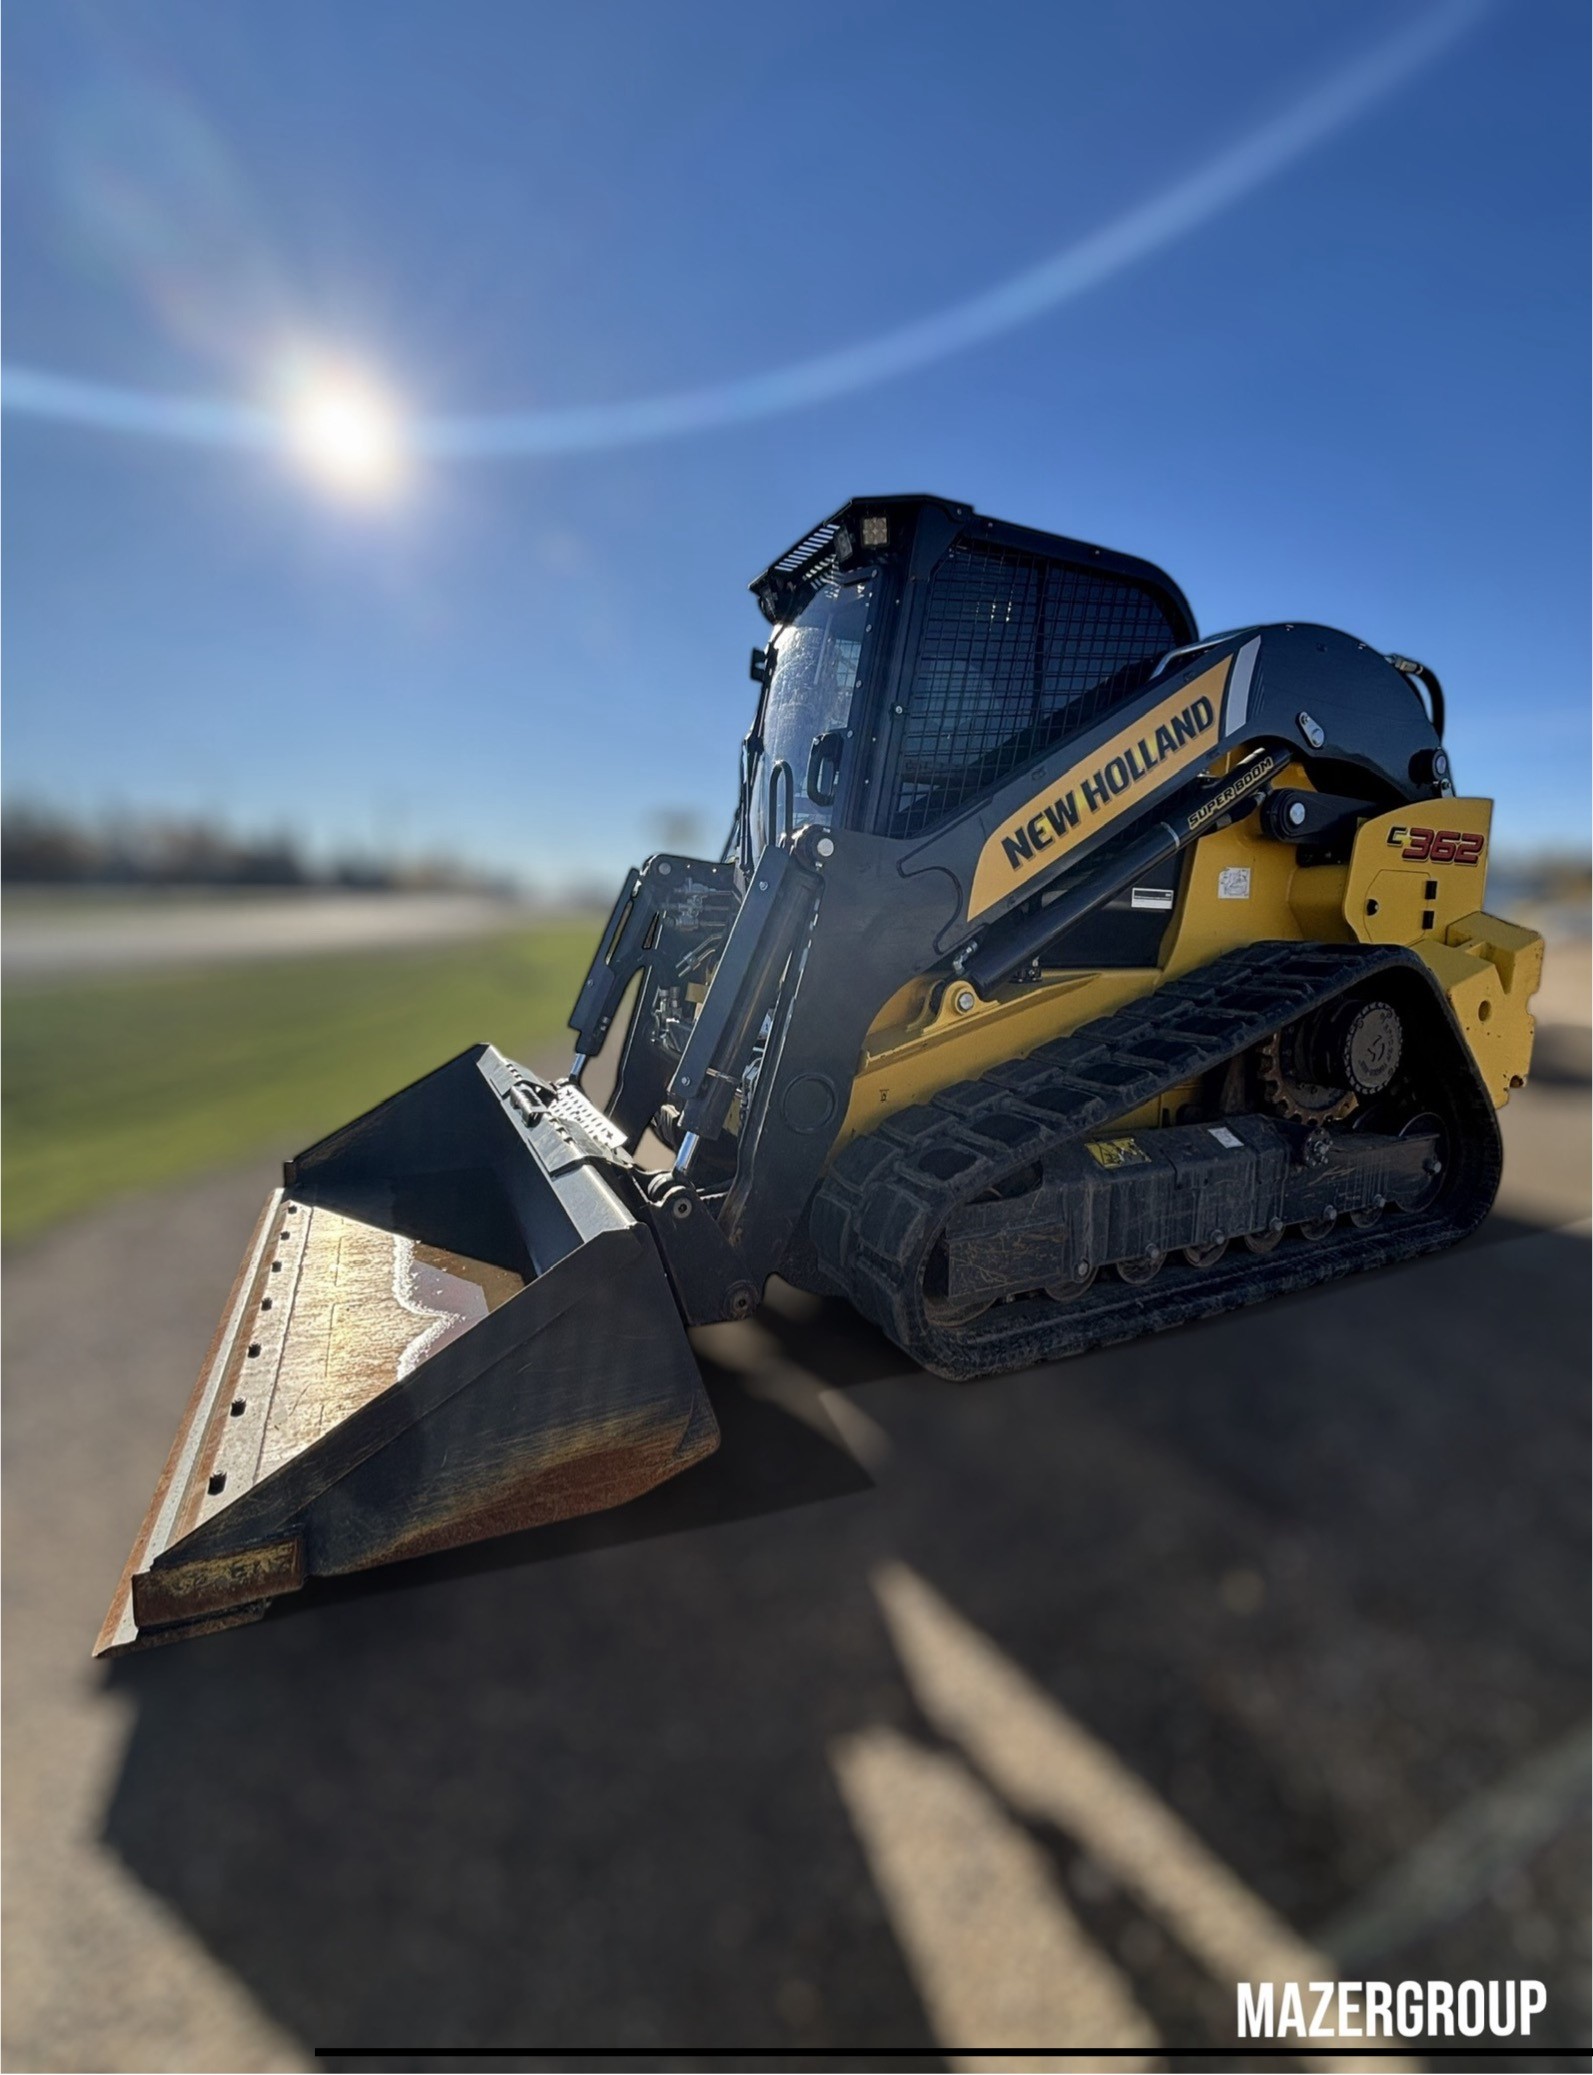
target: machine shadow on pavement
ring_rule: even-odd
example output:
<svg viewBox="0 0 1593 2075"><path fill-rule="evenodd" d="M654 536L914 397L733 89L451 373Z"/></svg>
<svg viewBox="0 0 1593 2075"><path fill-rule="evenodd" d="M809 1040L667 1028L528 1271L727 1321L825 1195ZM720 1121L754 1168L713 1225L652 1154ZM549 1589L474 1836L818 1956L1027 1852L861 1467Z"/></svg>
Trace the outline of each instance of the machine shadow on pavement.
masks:
<svg viewBox="0 0 1593 2075"><path fill-rule="evenodd" d="M136 1720L105 1823L108 1844L306 2046L625 2051L888 2049L934 2063L962 2041L943 2038L836 1780L837 1743L880 1726L928 1751L940 1742L901 1667L876 1589L882 1565L905 1564L1154 1793L1279 1917L1306 1934L1346 1909L1387 1867L1586 1716L1588 1615L1586 1238L1499 1217L1455 1253L1053 1367L960 1387L917 1374L846 1308L785 1292L706 1373L726 1435L721 1455L619 1515L321 1590L259 1625L109 1667ZM1368 1973L1535 1976L1549 1985L1547 2046L1582 2038L1587 1851L1578 1825L1364 1964ZM1028 1823L1059 1889L1165 2040L1198 2048L1231 2040L1233 1999L1103 1877L1078 1837ZM835 1390L881 1443L866 1470L824 1421Z"/></svg>

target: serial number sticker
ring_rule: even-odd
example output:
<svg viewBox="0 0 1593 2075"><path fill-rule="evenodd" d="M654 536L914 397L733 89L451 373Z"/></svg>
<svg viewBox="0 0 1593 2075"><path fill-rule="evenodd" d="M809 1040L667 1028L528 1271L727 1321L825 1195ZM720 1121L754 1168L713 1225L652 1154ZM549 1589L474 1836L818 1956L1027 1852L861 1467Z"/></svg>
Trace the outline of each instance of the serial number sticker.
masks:
<svg viewBox="0 0 1593 2075"><path fill-rule="evenodd" d="M1220 870L1218 877L1217 895L1220 900L1249 900L1251 890L1251 867L1227 867Z"/></svg>
<svg viewBox="0 0 1593 2075"><path fill-rule="evenodd" d="M1149 1164L1150 1157L1132 1136L1086 1142L1087 1150L1099 1165L1107 1169L1139 1164Z"/></svg>
<svg viewBox="0 0 1593 2075"><path fill-rule="evenodd" d="M1209 1135L1221 1145L1227 1148L1242 1149L1243 1141L1225 1126L1209 1127Z"/></svg>
<svg viewBox="0 0 1593 2075"><path fill-rule="evenodd" d="M1131 890L1130 901L1131 910L1164 912L1172 910L1174 903L1174 889L1168 888L1133 886Z"/></svg>

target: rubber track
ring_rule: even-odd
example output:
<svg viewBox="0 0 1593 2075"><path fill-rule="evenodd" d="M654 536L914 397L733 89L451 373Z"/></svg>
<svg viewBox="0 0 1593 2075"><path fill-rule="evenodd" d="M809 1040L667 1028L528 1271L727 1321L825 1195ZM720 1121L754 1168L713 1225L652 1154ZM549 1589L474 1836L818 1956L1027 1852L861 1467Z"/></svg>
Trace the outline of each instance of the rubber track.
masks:
<svg viewBox="0 0 1593 2075"><path fill-rule="evenodd" d="M905 1352L930 1370L957 1379L996 1373L1110 1344L1449 1245L1477 1227L1492 1204L1503 1165L1497 1118L1448 1003L1424 963L1408 948L1265 941L1239 949L1104 1018L901 1113L844 1148L817 1190L808 1216L811 1239L825 1275ZM1418 1082L1416 1106L1443 1115L1448 1137L1446 1185L1429 1210L1390 1214L1367 1232L1342 1224L1325 1239L1309 1244L1291 1233L1270 1256L1235 1249L1209 1269L1170 1262L1152 1284L1134 1288L1104 1273L1086 1293L1061 1306L1041 1297L999 1302L972 1323L954 1327L929 1320L923 1300L923 1268L937 1236L954 1210L1067 1140L1095 1133L1168 1089L1220 1067L1295 1018L1370 980L1383 981L1406 1019L1406 1067Z"/></svg>

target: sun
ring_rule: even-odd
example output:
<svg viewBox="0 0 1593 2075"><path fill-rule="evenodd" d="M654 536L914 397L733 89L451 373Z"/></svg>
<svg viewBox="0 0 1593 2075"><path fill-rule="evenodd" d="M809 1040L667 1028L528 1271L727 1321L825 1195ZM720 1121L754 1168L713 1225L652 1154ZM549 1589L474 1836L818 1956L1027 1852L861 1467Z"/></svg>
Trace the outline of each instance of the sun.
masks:
<svg viewBox="0 0 1593 2075"><path fill-rule="evenodd" d="M352 502L375 503L388 501L401 489L406 471L407 446L403 414L394 398L374 378L351 366L325 366L304 372L295 383L284 411L284 442L293 461L324 488Z"/></svg>

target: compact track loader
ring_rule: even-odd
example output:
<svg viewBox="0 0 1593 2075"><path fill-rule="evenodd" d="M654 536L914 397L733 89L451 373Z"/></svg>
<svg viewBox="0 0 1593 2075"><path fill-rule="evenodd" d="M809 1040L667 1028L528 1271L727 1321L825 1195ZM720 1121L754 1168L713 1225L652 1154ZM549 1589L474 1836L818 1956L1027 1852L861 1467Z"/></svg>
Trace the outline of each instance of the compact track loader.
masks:
<svg viewBox="0 0 1593 2075"><path fill-rule="evenodd" d="M1501 1173L1497 1110L1528 1073L1542 939L1484 910L1491 803L1454 792L1434 673L1323 625L1256 625L1203 640L1175 583L1148 562L983 518L964 505L911 495L852 501L778 558L751 586L770 628L724 856L655 855L626 879L571 1017L577 1048L568 1078L550 1084L483 1044L292 1159L259 1224L98 1646L109 1652L251 1619L303 1582L618 1504L699 1461L719 1436L684 1328L751 1313L772 1274L849 1300L918 1364L967 1379L1092 1348L1450 1245L1486 1216ZM582 1093L582 1069L612 1036L620 1056L605 1109Z"/></svg>

